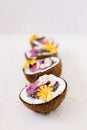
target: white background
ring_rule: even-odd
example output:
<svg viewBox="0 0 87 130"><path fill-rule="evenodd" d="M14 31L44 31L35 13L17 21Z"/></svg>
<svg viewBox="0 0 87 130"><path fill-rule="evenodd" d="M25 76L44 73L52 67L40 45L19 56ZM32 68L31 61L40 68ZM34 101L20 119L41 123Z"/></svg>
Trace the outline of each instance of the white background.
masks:
<svg viewBox="0 0 87 130"><path fill-rule="evenodd" d="M87 33L87 0L0 0L0 33L27 33L32 32L30 33L37 32L43 32L64 34L68 33L69 34L74 33L72 34L81 33Z"/></svg>
<svg viewBox="0 0 87 130"><path fill-rule="evenodd" d="M13 35L11 34L7 35L2 34L4 35L0 35L0 44L1 42L0 51L0 130L59 130L57 129L64 130L87 130L87 59L87 36L79 35L55 35L54 38L58 38L59 44L60 42L59 52L59 56L61 57L63 65L63 69L61 77L62 77L67 81L68 85L68 89L66 97L62 104L54 111L46 115L41 114L33 112L24 106L21 102L18 97L20 92L27 82L24 76L21 68L25 61L24 53L29 47L28 39L30 35L29 34L25 35Z"/></svg>
<svg viewBox="0 0 87 130"><path fill-rule="evenodd" d="M0 0L0 59L0 130L87 130L87 59L87 4L87 0L42 0ZM46 115L40 114L33 112L24 106L19 99L18 95L27 82L24 76L21 68L25 60L24 54L26 50L30 50L29 41L29 36L35 32L44 32L50 35L51 34L58 40L59 44L59 55L62 60L63 65L63 69L61 77L62 77L67 81L68 85L68 91L65 99L63 103L54 111Z"/></svg>

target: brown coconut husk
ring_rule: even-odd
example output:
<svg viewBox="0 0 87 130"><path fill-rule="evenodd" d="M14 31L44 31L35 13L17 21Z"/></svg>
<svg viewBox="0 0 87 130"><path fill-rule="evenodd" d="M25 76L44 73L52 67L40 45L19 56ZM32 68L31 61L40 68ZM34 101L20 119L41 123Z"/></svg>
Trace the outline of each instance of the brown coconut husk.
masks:
<svg viewBox="0 0 87 130"><path fill-rule="evenodd" d="M58 77L61 75L62 69L62 63L60 59L60 62L58 64L51 68L43 72L41 72L34 74L30 75L32 74L26 74L24 73L25 76L28 81L32 83L33 82L34 82L41 76L45 74L53 74Z"/></svg>
<svg viewBox="0 0 87 130"><path fill-rule="evenodd" d="M41 59L49 57L58 57L58 53L56 51L55 53L44 55L37 55L35 59ZM26 52L25 54L25 58L28 60L33 59L28 57L27 58Z"/></svg>
<svg viewBox="0 0 87 130"><path fill-rule="evenodd" d="M19 95L20 100L22 101L24 105L33 111L41 113L48 113L52 111L58 107L64 99L66 95L67 89L67 84L66 82L66 87L62 94L58 95L57 97L50 101L42 104L31 104L27 103L24 101L23 100L21 97L21 92Z"/></svg>

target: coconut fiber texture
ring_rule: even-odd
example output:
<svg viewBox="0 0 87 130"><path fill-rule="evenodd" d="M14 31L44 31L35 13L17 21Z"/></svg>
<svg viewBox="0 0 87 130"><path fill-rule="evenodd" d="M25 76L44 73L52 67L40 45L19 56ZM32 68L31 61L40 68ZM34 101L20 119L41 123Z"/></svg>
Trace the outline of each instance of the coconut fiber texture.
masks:
<svg viewBox="0 0 87 130"><path fill-rule="evenodd" d="M36 104L31 104L27 103L24 101L23 100L21 97L21 93L19 95L20 100L22 101L24 105L33 111L41 113L45 113L43 114L48 113L52 111L58 107L64 99L67 91L67 84L65 81L66 85L65 90L61 93L63 94L58 95L57 97L50 101L42 104L38 104L34 105ZM20 91L22 92L24 90Z"/></svg>

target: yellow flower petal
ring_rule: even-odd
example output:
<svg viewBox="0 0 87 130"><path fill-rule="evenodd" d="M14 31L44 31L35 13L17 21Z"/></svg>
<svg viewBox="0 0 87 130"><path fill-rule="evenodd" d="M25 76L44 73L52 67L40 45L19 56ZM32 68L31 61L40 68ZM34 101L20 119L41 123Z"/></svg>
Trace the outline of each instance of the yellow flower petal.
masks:
<svg viewBox="0 0 87 130"><path fill-rule="evenodd" d="M45 46L46 49L51 52L57 52L57 46L55 44L51 43L47 43Z"/></svg>
<svg viewBox="0 0 87 130"><path fill-rule="evenodd" d="M53 87L45 85L44 85L40 87L37 93L37 97L38 95L40 99L44 101L44 102L49 101L52 99L53 99L53 95L54 91L53 93Z"/></svg>
<svg viewBox="0 0 87 130"><path fill-rule="evenodd" d="M49 101L53 99L53 94L54 92L50 93L49 94L47 97L47 101Z"/></svg>
<svg viewBox="0 0 87 130"><path fill-rule="evenodd" d="M37 35L35 34L30 37L30 41L36 40L37 39Z"/></svg>
<svg viewBox="0 0 87 130"><path fill-rule="evenodd" d="M23 69L29 67L31 65L32 65L38 61L34 59L30 59L32 60L28 60L23 66Z"/></svg>
<svg viewBox="0 0 87 130"><path fill-rule="evenodd" d="M32 65L38 61L34 59L30 59L32 60L29 60L31 65Z"/></svg>
<svg viewBox="0 0 87 130"><path fill-rule="evenodd" d="M23 67L23 69L29 67L29 61L28 61L23 65L22 69Z"/></svg>

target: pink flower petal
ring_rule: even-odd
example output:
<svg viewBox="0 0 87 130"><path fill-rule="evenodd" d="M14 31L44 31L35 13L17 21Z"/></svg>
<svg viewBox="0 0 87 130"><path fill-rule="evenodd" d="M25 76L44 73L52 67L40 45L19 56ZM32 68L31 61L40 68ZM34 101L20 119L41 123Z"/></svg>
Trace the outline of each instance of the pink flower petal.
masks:
<svg viewBox="0 0 87 130"><path fill-rule="evenodd" d="M30 49L31 57L35 57L37 55L38 51L37 49L32 49L31 51Z"/></svg>
<svg viewBox="0 0 87 130"><path fill-rule="evenodd" d="M40 61L40 64L44 64L44 59Z"/></svg>
<svg viewBox="0 0 87 130"><path fill-rule="evenodd" d="M33 72L35 72L37 70L36 65L35 63L31 68L30 66L30 71Z"/></svg>
<svg viewBox="0 0 87 130"><path fill-rule="evenodd" d="M42 44L45 44L46 42L45 43L45 38L44 37L37 40Z"/></svg>
<svg viewBox="0 0 87 130"><path fill-rule="evenodd" d="M33 93L33 92L37 91L38 87L37 84L40 82L38 81L35 82L29 85L26 89L26 93L29 94Z"/></svg>

